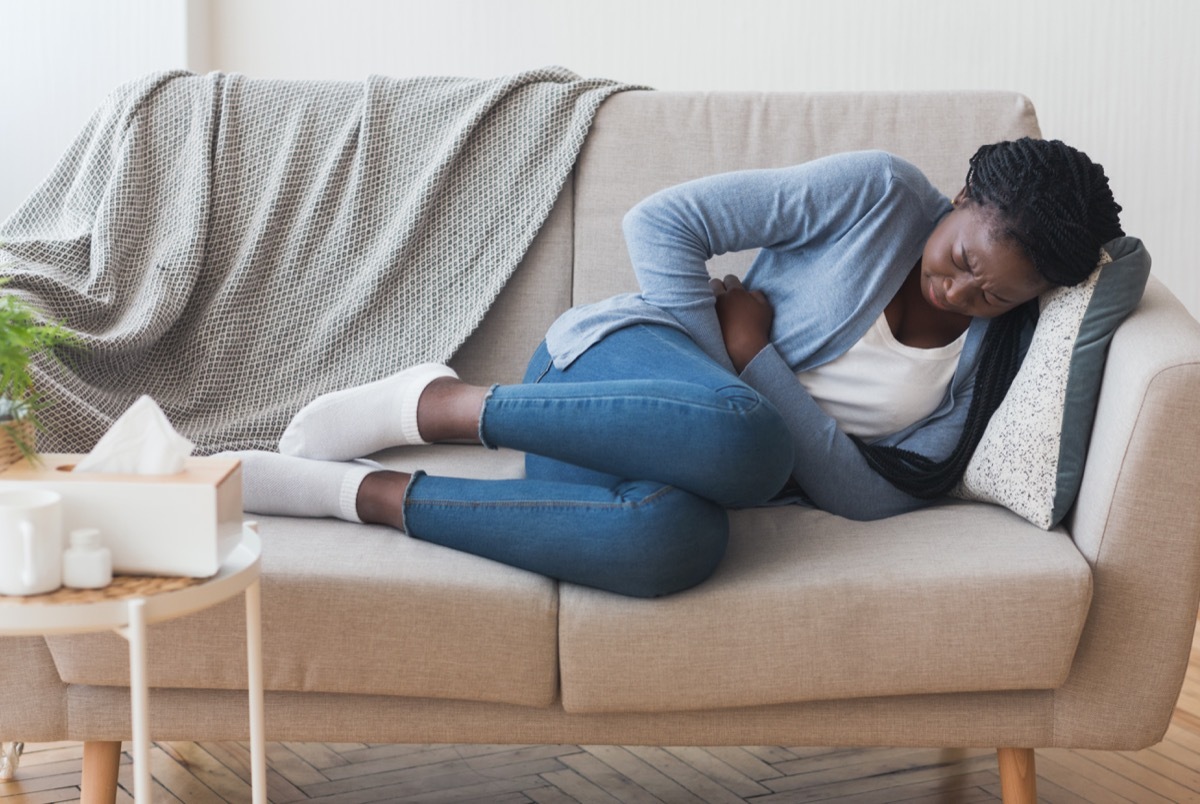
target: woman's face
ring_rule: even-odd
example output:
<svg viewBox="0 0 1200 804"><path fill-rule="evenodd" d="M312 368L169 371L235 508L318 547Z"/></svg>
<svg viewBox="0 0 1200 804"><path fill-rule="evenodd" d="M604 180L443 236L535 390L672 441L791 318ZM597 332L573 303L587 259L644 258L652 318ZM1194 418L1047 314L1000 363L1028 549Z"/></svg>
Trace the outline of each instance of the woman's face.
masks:
<svg viewBox="0 0 1200 804"><path fill-rule="evenodd" d="M940 221L926 243L921 262L921 290L926 302L938 310L974 317L990 318L1008 311L1048 290L1052 286L1038 274L1030 261L1012 241L993 238L993 211L969 200L960 192L954 209Z"/></svg>

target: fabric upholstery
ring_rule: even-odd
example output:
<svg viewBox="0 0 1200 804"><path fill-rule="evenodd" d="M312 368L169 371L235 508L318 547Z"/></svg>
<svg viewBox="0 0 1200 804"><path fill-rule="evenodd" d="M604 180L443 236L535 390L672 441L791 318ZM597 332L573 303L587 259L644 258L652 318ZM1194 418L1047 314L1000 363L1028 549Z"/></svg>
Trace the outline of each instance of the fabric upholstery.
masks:
<svg viewBox="0 0 1200 804"><path fill-rule="evenodd" d="M572 222L573 178L569 176L548 218L512 277L504 288L480 325L455 354L450 364L465 381L484 385L496 382L517 383L522 378L528 361L550 325L560 313L570 307L572 274L563 268L571 264L573 243Z"/></svg>
<svg viewBox="0 0 1200 804"><path fill-rule="evenodd" d="M1103 746L1130 732L1144 732L1154 723L1159 739L1170 721L1187 666L1195 629L1200 583L1200 496L1197 492L1197 459L1200 449L1200 326L1160 282L1151 277L1142 304L1114 335L1096 416L1092 441L1076 506L1066 522L1080 551L1093 567L1094 595L1088 622L1071 675L1056 693L1055 736L1082 747Z"/></svg>
<svg viewBox="0 0 1200 804"><path fill-rule="evenodd" d="M733 514L730 548L714 577L694 589L659 600L635 600L563 583L560 606L560 653L563 707L570 712L653 712L774 704L813 700L964 691L1053 688L1066 677L1087 611L1091 589L1090 569L1064 532L1046 533L993 506L963 503L943 506L877 522L861 523L802 508L750 510Z"/></svg>
<svg viewBox="0 0 1200 804"><path fill-rule="evenodd" d="M322 520L292 520L262 517L264 672L266 689L404 695L547 705L557 693L557 589L550 579L412 539L389 528ZM149 680L152 686L245 689L244 605L238 597L213 609L148 628ZM61 678L68 683L128 685L128 646L119 636L103 633L48 638ZM477 474L490 454L481 448L445 447L445 471L456 471L455 460L469 460ZM491 454L498 472L509 471L512 453Z"/></svg>
<svg viewBox="0 0 1200 804"><path fill-rule="evenodd" d="M378 696L270 692L266 693L267 740L315 740L378 743L498 743L662 745L779 745L975 747L993 745L1054 745L1052 694L1044 691L1012 692L845 700L762 707L667 713L570 714L556 706L536 708L472 702ZM157 740L246 740L245 694L237 691L156 690L150 696L151 730ZM128 692L117 688L76 686L70 688L71 731L66 739L129 739Z"/></svg>
<svg viewBox="0 0 1200 804"><path fill-rule="evenodd" d="M0 741L21 741L30 742L59 740L67 727L67 688L61 681L45 642L42 637L0 637Z"/></svg>

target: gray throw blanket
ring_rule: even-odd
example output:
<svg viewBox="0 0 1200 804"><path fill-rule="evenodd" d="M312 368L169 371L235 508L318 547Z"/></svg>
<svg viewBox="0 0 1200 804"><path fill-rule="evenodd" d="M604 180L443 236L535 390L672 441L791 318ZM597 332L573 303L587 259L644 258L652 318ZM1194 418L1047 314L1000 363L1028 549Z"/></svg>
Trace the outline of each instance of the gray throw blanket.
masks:
<svg viewBox="0 0 1200 804"><path fill-rule="evenodd" d="M365 83L255 80L232 74L159 73L120 88L102 106L45 183L0 228L0 275L12 277L7 288L80 335L81 348L64 355L66 366L38 360L36 386L46 402L39 450L86 452L140 393L152 396L200 454L243 448L273 449L292 414L318 394L368 382L421 362L448 360L479 323L540 228L573 165L599 103L623 86L607 80L583 80L559 67L488 80L454 78L368 79Z"/></svg>

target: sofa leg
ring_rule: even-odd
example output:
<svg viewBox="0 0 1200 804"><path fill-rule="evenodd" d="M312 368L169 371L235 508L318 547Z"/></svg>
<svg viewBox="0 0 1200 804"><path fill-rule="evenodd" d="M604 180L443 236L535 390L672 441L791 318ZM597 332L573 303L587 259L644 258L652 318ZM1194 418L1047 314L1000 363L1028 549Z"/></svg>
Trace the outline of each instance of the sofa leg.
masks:
<svg viewBox="0 0 1200 804"><path fill-rule="evenodd" d="M84 743L81 803L86 804L114 804L116 798L121 749L121 741L89 741Z"/></svg>
<svg viewBox="0 0 1200 804"><path fill-rule="evenodd" d="M998 748L999 771L1003 804L1037 804L1035 758L1034 749L1012 748Z"/></svg>

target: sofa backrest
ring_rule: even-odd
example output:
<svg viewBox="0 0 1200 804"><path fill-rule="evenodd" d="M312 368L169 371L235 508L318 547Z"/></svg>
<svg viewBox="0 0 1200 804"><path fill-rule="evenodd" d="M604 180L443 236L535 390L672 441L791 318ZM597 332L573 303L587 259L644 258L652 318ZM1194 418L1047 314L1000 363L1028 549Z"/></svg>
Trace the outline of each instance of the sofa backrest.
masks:
<svg viewBox="0 0 1200 804"><path fill-rule="evenodd" d="M1026 97L1007 92L874 93L716 93L635 91L616 94L601 106L575 168L550 217L518 271L480 327L455 358L454 365L466 379L481 382L514 382L521 378L528 357L556 316L573 304L581 304L638 289L621 234L621 217L638 201L661 188L706 175L741 169L787 166L837 152L876 148L887 150L913 162L948 196L961 189L969 158L981 144L1039 134L1034 108ZM754 256L752 252L719 256L710 263L713 274L743 273Z"/></svg>

